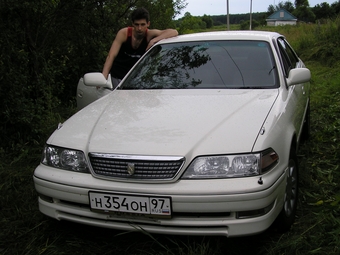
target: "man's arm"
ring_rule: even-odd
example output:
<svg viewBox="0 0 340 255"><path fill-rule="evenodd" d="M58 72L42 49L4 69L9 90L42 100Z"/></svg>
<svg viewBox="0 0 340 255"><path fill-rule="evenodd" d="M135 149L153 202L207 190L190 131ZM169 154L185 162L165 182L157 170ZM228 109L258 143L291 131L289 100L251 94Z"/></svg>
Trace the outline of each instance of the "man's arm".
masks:
<svg viewBox="0 0 340 255"><path fill-rule="evenodd" d="M158 29L151 29L149 30L148 31L148 41L149 41L148 45L146 49L147 50L153 46L154 44L163 39L164 39L177 36L178 35L178 31L174 29L156 30Z"/></svg>
<svg viewBox="0 0 340 255"><path fill-rule="evenodd" d="M109 52L104 65L102 72L105 78L107 79L112 66L113 62L117 55L120 49L122 44L126 41L127 35L127 28L122 28L124 29L119 30L112 44Z"/></svg>

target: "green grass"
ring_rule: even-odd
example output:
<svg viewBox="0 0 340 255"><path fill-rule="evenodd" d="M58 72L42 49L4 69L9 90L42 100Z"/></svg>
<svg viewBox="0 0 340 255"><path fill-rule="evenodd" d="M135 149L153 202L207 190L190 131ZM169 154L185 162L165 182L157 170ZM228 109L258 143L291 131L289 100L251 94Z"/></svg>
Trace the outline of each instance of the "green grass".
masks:
<svg viewBox="0 0 340 255"><path fill-rule="evenodd" d="M66 222L59 222L44 216L38 210L37 197L32 178L34 168L39 164L40 156L40 148L24 148L15 158L10 156L3 157L0 164L0 255L25 254L158 254L231 254L329 254L340 254L340 142L340 77L339 73L340 63L338 56L334 55L332 61L324 58L328 55L323 53L326 48L325 41L327 37L325 30L333 30L334 23L318 27L290 27L274 28L285 35L288 39L306 59L305 63L312 71L311 89L311 139L305 143L301 145L299 153L300 167L300 199L296 221L291 231L283 234L278 232L273 228L259 235L239 238L178 236L150 235L141 231L136 233L128 233L107 229L103 229ZM309 41L309 45L313 50L313 54L309 53L309 48L305 49L306 45L305 41ZM333 41L328 38L330 45L334 45ZM319 43L318 38L324 43Z"/></svg>

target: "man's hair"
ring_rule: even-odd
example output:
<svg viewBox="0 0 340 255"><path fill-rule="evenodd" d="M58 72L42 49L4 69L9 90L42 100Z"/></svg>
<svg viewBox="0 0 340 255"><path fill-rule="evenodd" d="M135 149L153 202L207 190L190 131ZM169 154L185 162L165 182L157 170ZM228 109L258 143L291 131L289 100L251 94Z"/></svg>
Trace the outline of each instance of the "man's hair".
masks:
<svg viewBox="0 0 340 255"><path fill-rule="evenodd" d="M131 21L134 22L136 20L145 19L147 23L148 21L149 23L150 16L149 18L149 13L145 8L141 7L142 8L138 8L134 10L131 14Z"/></svg>

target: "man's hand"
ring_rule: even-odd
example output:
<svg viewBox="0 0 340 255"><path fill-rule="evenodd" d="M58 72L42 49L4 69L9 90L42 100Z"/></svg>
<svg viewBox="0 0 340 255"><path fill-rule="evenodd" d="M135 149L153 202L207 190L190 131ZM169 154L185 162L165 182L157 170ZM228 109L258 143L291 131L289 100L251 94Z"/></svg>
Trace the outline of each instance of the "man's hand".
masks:
<svg viewBox="0 0 340 255"><path fill-rule="evenodd" d="M157 41L153 39L151 40L150 40L147 46L146 51L150 49Z"/></svg>

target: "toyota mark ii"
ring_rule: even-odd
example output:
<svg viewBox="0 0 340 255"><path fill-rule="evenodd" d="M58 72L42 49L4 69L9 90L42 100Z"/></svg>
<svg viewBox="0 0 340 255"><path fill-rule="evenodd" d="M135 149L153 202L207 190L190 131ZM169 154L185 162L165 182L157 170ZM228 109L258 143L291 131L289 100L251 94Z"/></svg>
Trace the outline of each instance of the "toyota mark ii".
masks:
<svg viewBox="0 0 340 255"><path fill-rule="evenodd" d="M162 234L239 236L259 233L267 229L274 223L281 230L289 230L295 218L298 195L298 171L297 152L300 141L307 138L309 133L309 83L311 74L284 37L278 33L247 31L226 31L184 35L163 40L151 48L136 64L116 88L99 73L88 73L79 81L83 87L94 88L100 87L110 93L85 107L59 126L46 142L41 163L35 170L33 179L38 196L39 208L42 213L56 219L125 231L138 230ZM87 100L85 95L77 101Z"/></svg>

